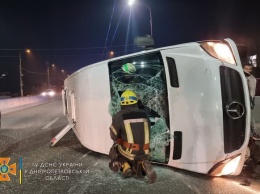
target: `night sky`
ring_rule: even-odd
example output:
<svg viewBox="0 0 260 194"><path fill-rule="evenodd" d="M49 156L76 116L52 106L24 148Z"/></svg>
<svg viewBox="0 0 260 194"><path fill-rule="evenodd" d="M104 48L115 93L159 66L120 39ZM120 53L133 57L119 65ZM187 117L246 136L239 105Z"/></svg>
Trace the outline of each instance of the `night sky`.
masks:
<svg viewBox="0 0 260 194"><path fill-rule="evenodd" d="M257 6L257 1L227 0L212 1L208 0L136 0L139 4L133 5L131 12L126 0L37 0L0 0L0 75L8 73L5 77L0 78L0 92L5 91L13 93L19 93L19 53L31 48L31 54L22 53L22 63L25 94L37 93L44 83L46 84L46 64L55 64L55 68L50 67L50 72L52 85L57 85L57 74L62 80L65 75L58 73L63 68L68 75L89 64L103 60L108 58L108 51L114 51L116 56L141 50L132 44L135 36L150 35L149 10L145 5L150 6L152 14L153 36L156 47L167 46L182 43L204 40L231 38L237 43L247 45L250 53L260 53L260 10ZM107 38L109 26L110 30Z"/></svg>

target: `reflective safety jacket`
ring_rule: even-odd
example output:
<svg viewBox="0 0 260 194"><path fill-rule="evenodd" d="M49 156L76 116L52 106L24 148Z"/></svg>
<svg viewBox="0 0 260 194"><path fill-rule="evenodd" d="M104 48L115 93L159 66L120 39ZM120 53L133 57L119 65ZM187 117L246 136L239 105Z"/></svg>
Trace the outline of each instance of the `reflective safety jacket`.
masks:
<svg viewBox="0 0 260 194"><path fill-rule="evenodd" d="M122 106L122 110L117 113L113 118L112 123L110 127L110 135L113 140L117 142L118 146L118 150L120 154L130 160L134 160L137 155L140 158L149 156L149 152L150 130L150 122L148 117L144 110L138 108L137 104L133 104L135 105Z"/></svg>

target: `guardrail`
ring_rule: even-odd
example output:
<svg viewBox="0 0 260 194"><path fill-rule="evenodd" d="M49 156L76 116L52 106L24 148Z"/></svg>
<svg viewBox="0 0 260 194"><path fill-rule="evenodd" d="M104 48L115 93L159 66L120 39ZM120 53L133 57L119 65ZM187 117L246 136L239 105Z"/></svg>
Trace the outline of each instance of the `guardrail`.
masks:
<svg viewBox="0 0 260 194"><path fill-rule="evenodd" d="M16 109L20 107L20 108L25 107L32 106L54 100L61 99L61 95L59 94L54 96L51 97L38 95L39 96L31 96L14 98L2 99L0 99L0 112L1 110L2 114L8 112L9 112Z"/></svg>
<svg viewBox="0 0 260 194"><path fill-rule="evenodd" d="M31 107L42 104L47 102L61 99L61 95L59 94L52 97L44 96L31 96L14 98L2 99L0 99L0 130L1 128L1 115L8 113L14 112L20 110L22 110L26 108Z"/></svg>
<svg viewBox="0 0 260 194"><path fill-rule="evenodd" d="M11 93L9 92L0 92L0 99L12 98L11 97Z"/></svg>
<svg viewBox="0 0 260 194"><path fill-rule="evenodd" d="M33 103L46 101L49 99L47 99L42 96L30 96L26 97L10 98L4 99L0 99L0 110L3 110L7 108L10 108L19 106Z"/></svg>

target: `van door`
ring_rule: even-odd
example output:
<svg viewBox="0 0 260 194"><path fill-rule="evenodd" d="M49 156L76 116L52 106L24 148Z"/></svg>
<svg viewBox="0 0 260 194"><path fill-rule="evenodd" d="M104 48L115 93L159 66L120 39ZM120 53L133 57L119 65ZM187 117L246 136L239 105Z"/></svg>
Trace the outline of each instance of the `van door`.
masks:
<svg viewBox="0 0 260 194"><path fill-rule="evenodd" d="M167 91L165 73L163 62L160 52L155 52L148 54L130 57L115 61L109 63L110 86L111 94L111 100L109 106L109 112L112 117L121 109L120 104L120 97L123 92L128 89L134 91L142 102L144 108L148 115L152 125L150 135L151 160L164 163L168 162L169 154L169 144L170 140L169 125L169 117Z"/></svg>

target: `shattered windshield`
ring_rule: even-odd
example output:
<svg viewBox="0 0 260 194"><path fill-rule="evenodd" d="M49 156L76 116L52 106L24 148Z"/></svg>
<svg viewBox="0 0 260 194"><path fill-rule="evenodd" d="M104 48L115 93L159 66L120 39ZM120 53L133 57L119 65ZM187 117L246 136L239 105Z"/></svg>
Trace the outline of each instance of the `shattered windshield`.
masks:
<svg viewBox="0 0 260 194"><path fill-rule="evenodd" d="M155 161L164 162L166 157L165 154L166 147L169 143L168 111L167 95L167 91L165 77L164 67L162 59L159 53L152 53L150 54L142 55L113 62L109 64L110 76L111 96L111 100L109 106L109 112L111 116L114 116L117 112L121 110L120 105L120 97L122 93L126 90L131 90L135 92L142 103L150 119L152 125L151 130L150 142L151 154L151 159Z"/></svg>

